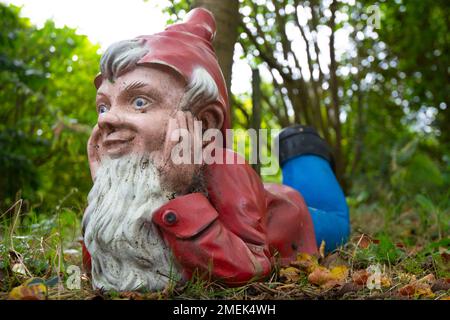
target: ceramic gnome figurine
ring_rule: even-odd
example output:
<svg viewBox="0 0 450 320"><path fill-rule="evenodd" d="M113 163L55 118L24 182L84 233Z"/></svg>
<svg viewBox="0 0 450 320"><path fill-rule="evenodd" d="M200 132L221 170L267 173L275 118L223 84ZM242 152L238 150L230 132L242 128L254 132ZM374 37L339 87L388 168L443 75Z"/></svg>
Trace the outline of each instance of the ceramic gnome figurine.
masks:
<svg viewBox="0 0 450 320"><path fill-rule="evenodd" d="M140 289L162 290L170 280L188 280L195 274L211 277L229 285L238 285L268 276L275 264L284 265L295 259L298 252L317 253L317 243L325 237L314 224L328 213L318 209L318 205L309 208L299 191L287 185L265 184L248 164L240 162L230 164L225 161L176 163L172 156L173 147L181 140L180 132L187 132L187 141L200 145L201 151L214 146L214 156L221 159L241 157L225 147L225 138L198 141L195 123L201 123L203 131L213 129L223 133L230 127L229 107L226 86L212 44L216 29L214 18L209 11L200 8L190 11L183 23L168 26L164 32L119 42L109 47L101 59L101 72L96 78L98 123L94 128L88 143L89 162L94 185L88 196L88 204L82 223L84 241L82 261L91 274L94 287L119 291ZM284 138L280 136L281 161L287 169L293 160L314 158L323 161L321 172L333 176L329 154L309 150L305 155L291 146L301 137L295 132L304 132L323 144L317 135L301 126L286 129ZM341 241L349 231L338 231ZM348 212L342 212L342 218L348 220Z"/></svg>

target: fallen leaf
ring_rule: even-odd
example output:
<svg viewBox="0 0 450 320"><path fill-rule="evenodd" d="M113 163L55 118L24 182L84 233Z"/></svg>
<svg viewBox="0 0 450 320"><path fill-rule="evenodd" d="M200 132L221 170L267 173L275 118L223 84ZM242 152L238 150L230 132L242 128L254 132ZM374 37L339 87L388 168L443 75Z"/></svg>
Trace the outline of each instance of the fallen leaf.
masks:
<svg viewBox="0 0 450 320"><path fill-rule="evenodd" d="M413 285L409 284L399 289L398 290L398 294L402 296L407 296L409 297L414 295L415 291L415 287Z"/></svg>
<svg viewBox="0 0 450 320"><path fill-rule="evenodd" d="M346 266L342 265L343 266L337 266L331 269L331 273L335 279L341 281L346 279L348 275L348 269Z"/></svg>
<svg viewBox="0 0 450 320"><path fill-rule="evenodd" d="M324 267L320 266L315 268L313 272L308 276L308 281L312 284L318 285L322 287L330 288L343 283L346 278L348 274L348 270L346 266L339 266L335 267L330 270Z"/></svg>
<svg viewBox="0 0 450 320"><path fill-rule="evenodd" d="M308 254L304 253L299 253L296 260L291 262L291 266L297 267L299 269L309 274L315 270L319 266L317 258Z"/></svg>
<svg viewBox="0 0 450 320"><path fill-rule="evenodd" d="M398 294L402 296L413 297L411 296L418 297L425 297L432 298L435 296L431 289L431 287L427 280L431 278L427 276L428 278L425 277L419 280L418 280L406 285L398 290Z"/></svg>
<svg viewBox="0 0 450 320"><path fill-rule="evenodd" d="M361 234L361 235L353 237L352 240L352 242L356 243L359 248L365 249L369 247L369 245L373 243L378 244L380 241L376 239L371 238L369 235L365 234Z"/></svg>
<svg viewBox="0 0 450 320"><path fill-rule="evenodd" d="M382 275L380 280L380 284L381 286L387 288L385 287L390 287L392 284L391 280L388 276L384 275Z"/></svg>
<svg viewBox="0 0 450 320"><path fill-rule="evenodd" d="M367 281L369 277L369 272L368 274L367 270L364 269L362 270L355 271L352 275L352 281L359 285L366 285Z"/></svg>
<svg viewBox="0 0 450 320"><path fill-rule="evenodd" d="M396 247L402 249L406 249L406 246L401 242L396 242L395 245Z"/></svg>
<svg viewBox="0 0 450 320"><path fill-rule="evenodd" d="M430 284L430 285L436 281L435 276L432 274L427 274L429 275L425 276L422 278L416 281L418 281L418 282Z"/></svg>
<svg viewBox="0 0 450 320"><path fill-rule="evenodd" d="M123 299L136 300L143 300L143 296L142 294L138 292L129 291L125 291L120 293L119 297Z"/></svg>
<svg viewBox="0 0 450 320"><path fill-rule="evenodd" d="M446 278L448 279L439 279L434 282L431 288L433 292L441 291L445 291L450 290L450 278Z"/></svg>
<svg viewBox="0 0 450 320"><path fill-rule="evenodd" d="M415 296L422 297L427 297L432 298L435 296L431 289L432 288L428 285L419 285L416 287Z"/></svg>
<svg viewBox="0 0 450 320"><path fill-rule="evenodd" d="M323 259L325 256L325 245L326 245L324 240L322 240L319 250L320 257Z"/></svg>
<svg viewBox="0 0 450 320"><path fill-rule="evenodd" d="M398 272L397 275L399 279L400 282L405 283L410 283L414 281L416 281L416 279L415 275L411 275L407 273L402 272Z"/></svg>
<svg viewBox="0 0 450 320"><path fill-rule="evenodd" d="M324 267L318 266L308 277L308 281L313 284L321 286L330 281L333 280L330 270Z"/></svg>
<svg viewBox="0 0 450 320"><path fill-rule="evenodd" d="M22 264L24 263L15 263L12 267L12 271L18 274L22 275L26 275L27 273L26 274L26 269L24 265Z"/></svg>
<svg viewBox="0 0 450 320"><path fill-rule="evenodd" d="M444 247L439 247L439 252L441 257L446 264L450 263L450 250L448 248Z"/></svg>
<svg viewBox="0 0 450 320"><path fill-rule="evenodd" d="M281 277L285 278L287 281L288 282L292 283L293 282L297 282L300 278L300 270L296 268L292 267L288 267L286 268L282 268L279 273Z"/></svg>
<svg viewBox="0 0 450 320"><path fill-rule="evenodd" d="M326 257L322 260L321 264L329 269L334 268L332 267L343 265L347 265L347 260L343 259L338 252L337 252L324 256Z"/></svg>
<svg viewBox="0 0 450 320"><path fill-rule="evenodd" d="M345 283L341 288L338 293L338 295L343 295L350 292L356 292L361 290L365 287L362 285L358 284L354 282L347 282L349 283Z"/></svg>
<svg viewBox="0 0 450 320"><path fill-rule="evenodd" d="M31 278L21 285L12 289L9 294L8 299L13 300L46 300L48 293L47 287L44 280L39 278Z"/></svg>

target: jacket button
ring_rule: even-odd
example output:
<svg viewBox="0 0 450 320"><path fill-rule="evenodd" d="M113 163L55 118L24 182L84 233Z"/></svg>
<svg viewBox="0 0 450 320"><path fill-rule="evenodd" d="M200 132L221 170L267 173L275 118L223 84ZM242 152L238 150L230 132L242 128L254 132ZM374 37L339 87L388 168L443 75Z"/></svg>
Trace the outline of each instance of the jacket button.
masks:
<svg viewBox="0 0 450 320"><path fill-rule="evenodd" d="M166 212L163 217L164 222L168 225L172 225L176 223L177 221L177 217L175 213L171 211L167 212Z"/></svg>

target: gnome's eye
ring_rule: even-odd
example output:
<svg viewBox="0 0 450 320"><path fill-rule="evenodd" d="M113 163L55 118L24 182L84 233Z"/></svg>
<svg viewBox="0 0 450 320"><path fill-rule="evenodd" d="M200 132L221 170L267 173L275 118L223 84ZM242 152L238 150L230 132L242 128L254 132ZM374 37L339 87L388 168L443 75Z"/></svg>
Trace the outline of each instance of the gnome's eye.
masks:
<svg viewBox="0 0 450 320"><path fill-rule="evenodd" d="M103 104L98 107L98 112L99 114L103 114L109 111L108 110L108 109L106 105Z"/></svg>
<svg viewBox="0 0 450 320"><path fill-rule="evenodd" d="M149 103L150 102L146 99L141 97L138 97L133 100L133 105L136 110L141 110L145 108Z"/></svg>

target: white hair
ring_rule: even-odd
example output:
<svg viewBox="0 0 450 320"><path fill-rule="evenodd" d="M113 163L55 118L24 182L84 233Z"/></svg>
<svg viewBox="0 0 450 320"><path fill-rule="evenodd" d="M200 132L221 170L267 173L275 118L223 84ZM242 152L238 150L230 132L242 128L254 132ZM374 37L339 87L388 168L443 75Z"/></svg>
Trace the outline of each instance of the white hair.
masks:
<svg viewBox="0 0 450 320"><path fill-rule="evenodd" d="M108 47L108 48L102 56L100 62L100 66L102 77L111 81L136 67L139 60L149 51L148 47L144 46L144 39L132 39L130 40L125 40L114 43Z"/></svg>
<svg viewBox="0 0 450 320"><path fill-rule="evenodd" d="M198 67L193 71L192 75L192 79L186 88L186 90L180 104L180 110L190 110L194 112L204 106L217 101L219 94L217 86L215 82L211 76L204 68Z"/></svg>
<svg viewBox="0 0 450 320"><path fill-rule="evenodd" d="M179 278L179 271L173 263L170 250L163 241L156 227L151 221L153 211L168 201L168 195L161 190L159 175L156 168L147 156L128 155L115 159L102 159L102 165L97 172L93 187L88 196L88 205L83 218L84 241L88 251L91 255L93 287L107 290L128 291L144 288L148 290L161 290L168 284L170 280Z"/></svg>

